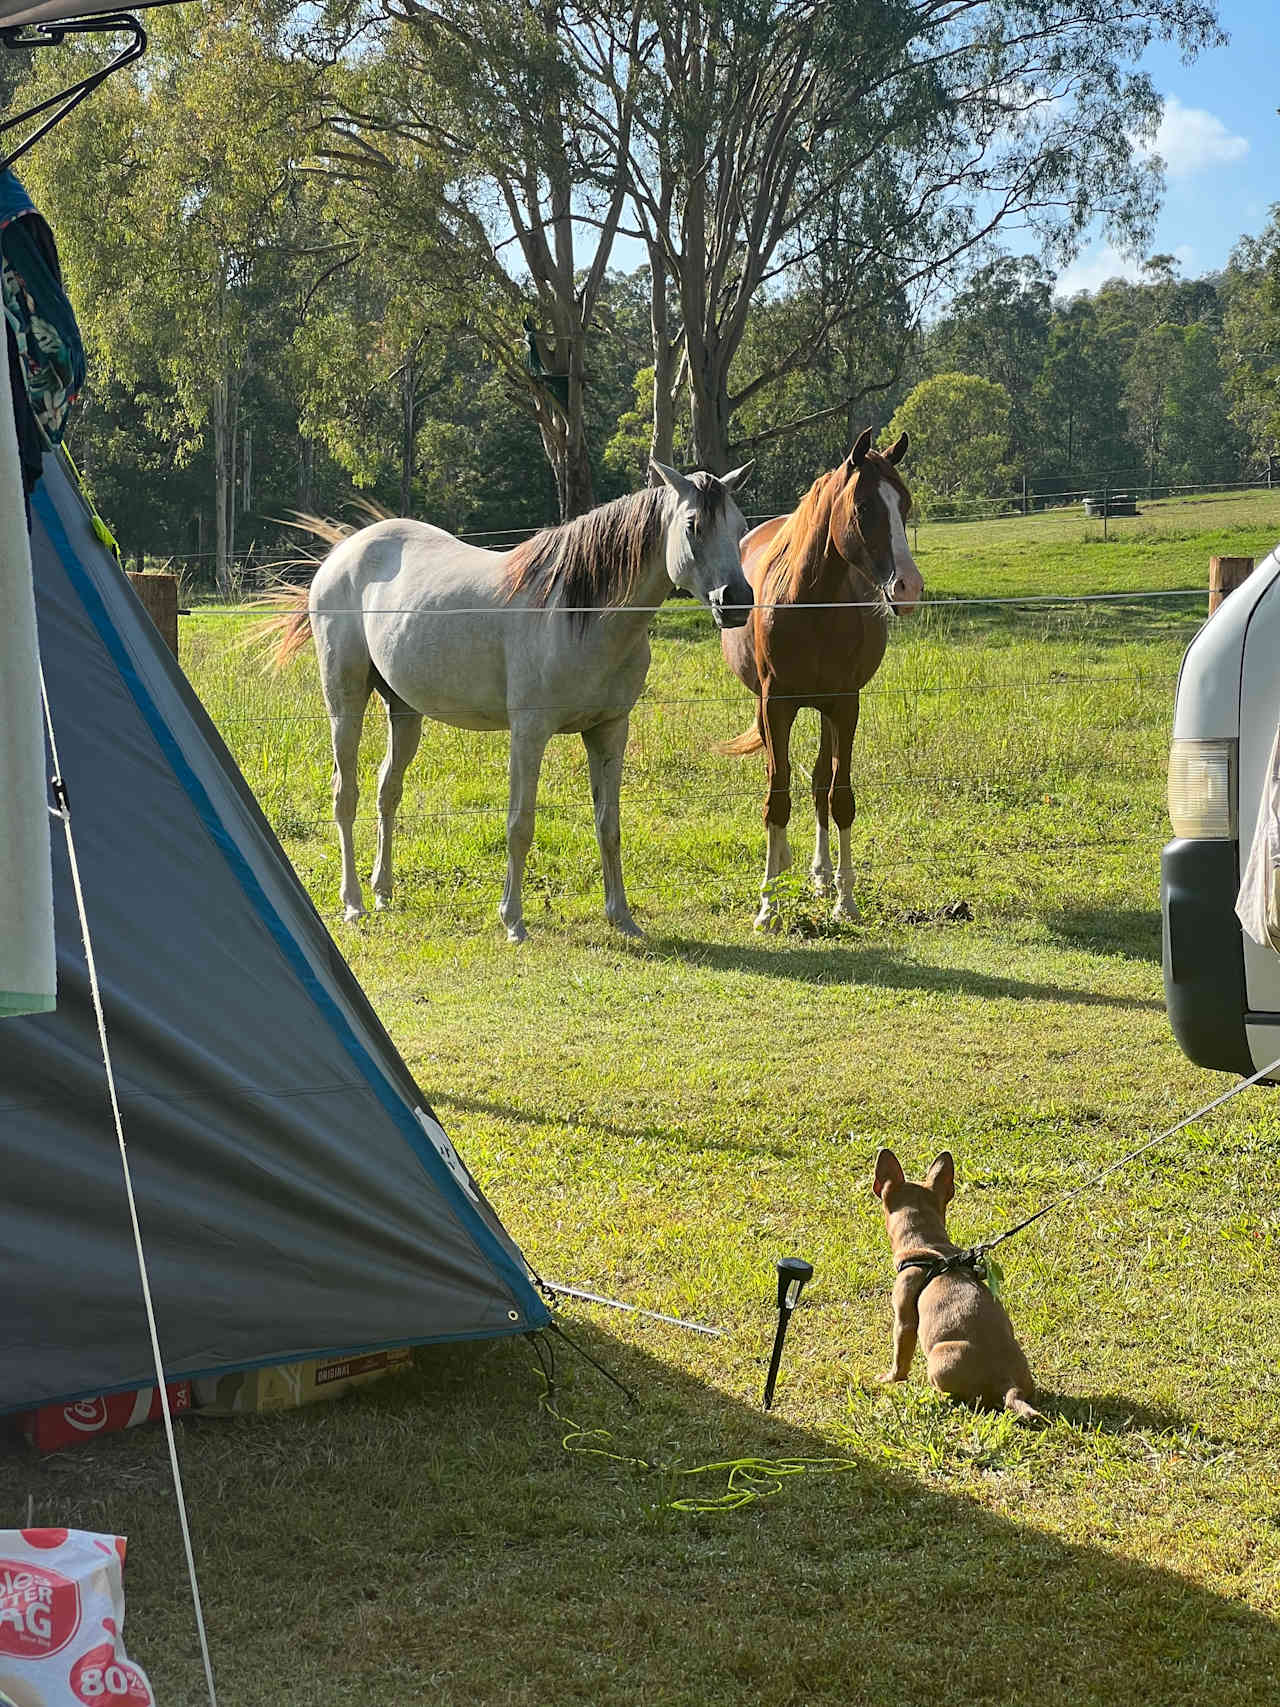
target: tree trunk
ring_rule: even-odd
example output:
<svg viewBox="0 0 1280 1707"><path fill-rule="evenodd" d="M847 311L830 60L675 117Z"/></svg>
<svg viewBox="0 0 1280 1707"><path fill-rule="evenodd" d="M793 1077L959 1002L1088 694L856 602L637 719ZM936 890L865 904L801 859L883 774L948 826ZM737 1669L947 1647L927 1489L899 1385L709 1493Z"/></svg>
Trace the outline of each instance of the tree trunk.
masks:
<svg viewBox="0 0 1280 1707"><path fill-rule="evenodd" d="M298 506L304 513L308 513L313 509L314 471L314 441L308 438L299 436L298 488Z"/></svg>
<svg viewBox="0 0 1280 1707"><path fill-rule="evenodd" d="M225 376L214 382L212 412L215 473L214 517L215 521L215 582L218 593L225 598L230 598L230 584L227 523L230 479L229 389Z"/></svg>
<svg viewBox="0 0 1280 1707"><path fill-rule="evenodd" d="M729 457L729 405L727 377L715 354L703 343L696 362L690 351L690 394L694 460L697 465L719 475L727 472Z"/></svg>
<svg viewBox="0 0 1280 1707"><path fill-rule="evenodd" d="M715 303L709 300L707 273L707 194L705 174L698 173L690 186L683 211L682 228L684 262L680 282L689 378L693 458L696 465L719 475L727 471L729 411L726 362L720 345Z"/></svg>
<svg viewBox="0 0 1280 1707"><path fill-rule="evenodd" d="M227 579L229 589L231 585L236 546L237 485L237 451L239 400L238 387L235 399L228 412L227 526L226 531Z"/></svg>
<svg viewBox="0 0 1280 1707"><path fill-rule="evenodd" d="M417 377L417 366L415 353L411 351L407 357L402 370L401 402L402 406L400 492L400 514L407 517L411 512L412 481L415 469Z"/></svg>
<svg viewBox="0 0 1280 1707"><path fill-rule="evenodd" d="M650 244L651 304L651 323L653 362L653 407L650 455L653 459L668 466L674 464L674 386L676 370L675 350L670 335L666 264L660 245ZM656 481L658 476L650 474L650 480Z"/></svg>

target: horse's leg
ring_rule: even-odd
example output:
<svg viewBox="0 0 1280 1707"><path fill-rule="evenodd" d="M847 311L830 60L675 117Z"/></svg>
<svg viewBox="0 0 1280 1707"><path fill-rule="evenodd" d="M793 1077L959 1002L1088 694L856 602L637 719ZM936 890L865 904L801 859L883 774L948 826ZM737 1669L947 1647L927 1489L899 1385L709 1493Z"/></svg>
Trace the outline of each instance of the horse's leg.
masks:
<svg viewBox="0 0 1280 1707"><path fill-rule="evenodd" d="M392 851L395 816L402 797L404 775L419 745L423 718L388 688L381 691L387 707L388 725L388 746L379 772L378 801L378 845L372 880L376 908L382 910L390 905L393 890Z"/></svg>
<svg viewBox="0 0 1280 1707"><path fill-rule="evenodd" d="M507 872L499 912L511 943L523 941L527 934L523 921L522 886L525 863L533 838L537 789L541 763L551 731L541 723L519 720L512 723L509 762L509 796L507 818Z"/></svg>
<svg viewBox="0 0 1280 1707"><path fill-rule="evenodd" d="M829 847L829 799L833 775L833 730L825 712L821 719L820 745L812 774L812 789L816 821L815 846L811 872L815 892L821 897L830 893L834 874Z"/></svg>
<svg viewBox="0 0 1280 1707"><path fill-rule="evenodd" d="M782 923L782 912L770 890L776 878L790 868L791 860L787 830L791 810L789 746L791 731L798 708L793 699L771 695L766 681L761 698L761 717L766 749L768 785L764 814L767 833L767 857L759 911L754 922L758 930L780 930Z"/></svg>
<svg viewBox="0 0 1280 1707"><path fill-rule="evenodd" d="M609 922L625 934L639 936L643 934L633 919L627 903L622 872L620 826L620 788L625 748L628 736L629 717L625 715L583 731L582 736L587 753L597 836L602 864L606 916Z"/></svg>
<svg viewBox="0 0 1280 1707"><path fill-rule="evenodd" d="M855 692L842 702L840 711L832 720L835 739L833 772L830 797L831 815L838 828L838 859L835 877L837 897L833 915L838 920L856 922L862 917L852 894L853 878L851 851L851 828L855 814L855 799L851 783L851 756L859 715L859 695Z"/></svg>
<svg viewBox="0 0 1280 1707"><path fill-rule="evenodd" d="M370 690L367 680L359 687L345 686L326 694L329 706L334 764L332 788L334 820L339 834L342 873L340 894L346 922L353 922L363 916L365 911L354 851L353 829L358 799L358 753L364 713Z"/></svg>

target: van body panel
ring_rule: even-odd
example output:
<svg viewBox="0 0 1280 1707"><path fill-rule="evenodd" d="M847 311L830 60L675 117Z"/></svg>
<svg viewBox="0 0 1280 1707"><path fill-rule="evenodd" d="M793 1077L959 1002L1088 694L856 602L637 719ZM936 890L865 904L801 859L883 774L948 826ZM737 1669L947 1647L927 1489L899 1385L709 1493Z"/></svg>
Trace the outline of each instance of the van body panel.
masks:
<svg viewBox="0 0 1280 1707"><path fill-rule="evenodd" d="M1241 672L1247 632L1257 606L1271 590L1280 567L1280 557L1273 551L1236 590L1229 594L1193 640L1184 657L1177 689L1173 734L1175 739L1236 739L1240 730Z"/></svg>
<svg viewBox="0 0 1280 1707"><path fill-rule="evenodd" d="M1280 548L1276 549L1229 595L1195 636L1183 660L1175 701L1174 739L1237 741L1237 840L1173 839L1163 850L1161 868L1164 980L1171 1029L1189 1059L1204 1067L1248 1075L1280 1056L1280 955L1246 936L1234 912L1244 855L1251 840L1280 713Z"/></svg>
<svg viewBox="0 0 1280 1707"><path fill-rule="evenodd" d="M1273 552L1244 584L1259 579L1244 639L1240 695L1237 822L1239 827L1241 870L1247 859L1266 782L1267 770L1280 718L1280 556ZM1247 1006L1259 1013L1280 1013L1280 957L1269 944L1259 944L1247 935L1243 936ZM1257 1065L1264 1065L1279 1052L1274 1050Z"/></svg>

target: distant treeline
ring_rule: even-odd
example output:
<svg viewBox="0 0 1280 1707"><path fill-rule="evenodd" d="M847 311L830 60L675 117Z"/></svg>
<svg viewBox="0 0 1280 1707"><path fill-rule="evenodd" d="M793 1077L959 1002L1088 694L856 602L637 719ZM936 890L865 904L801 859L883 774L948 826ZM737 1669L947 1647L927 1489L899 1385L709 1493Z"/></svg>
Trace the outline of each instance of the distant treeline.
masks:
<svg viewBox="0 0 1280 1707"><path fill-rule="evenodd" d="M1169 256L1150 257L1140 278L1060 301L1043 266L1000 251L1001 225L1030 230L1057 254L1090 219L1141 254L1159 208L1159 162L1135 140L1154 135L1160 98L1136 66L1155 37L1191 56L1217 36L1214 5L1166 0L1103 16L1084 0L1026 0L1035 28L992 32L985 11L803 6L748 0L673 10L652 0L587 0L570 11L508 0L327 0L215 0L149 13L150 47L21 159L22 177L53 226L92 362L71 445L102 511L131 555L211 560L221 581L251 547L278 549L290 511L346 512L359 497L472 534L545 525L645 482L649 457L722 469L754 458L751 511L782 510L869 425L912 431L911 479L924 507L939 513L1002 497L1072 491L1108 479L1141 488L1245 479L1276 447L1280 327L1278 224L1242 242L1222 275L1184 281ZM12 102L41 101L101 60L99 44L71 39L14 63Z"/></svg>

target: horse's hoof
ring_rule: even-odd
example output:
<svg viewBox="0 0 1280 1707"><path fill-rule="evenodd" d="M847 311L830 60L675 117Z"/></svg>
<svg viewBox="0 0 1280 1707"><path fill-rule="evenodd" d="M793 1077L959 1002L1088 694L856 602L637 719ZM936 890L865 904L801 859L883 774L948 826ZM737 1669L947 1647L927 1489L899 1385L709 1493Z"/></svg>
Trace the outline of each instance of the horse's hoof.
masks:
<svg viewBox="0 0 1280 1707"><path fill-rule="evenodd" d="M346 903L344 907L344 922L349 924L357 922L366 916L366 912L363 906Z"/></svg>
<svg viewBox="0 0 1280 1707"><path fill-rule="evenodd" d="M834 921L838 923L857 924L862 921L862 914L856 903L850 898L842 898L834 907L832 916Z"/></svg>
<svg viewBox="0 0 1280 1707"><path fill-rule="evenodd" d="M826 897L832 893L834 882L834 875L832 871L820 868L813 868L811 875L814 892L818 897Z"/></svg>
<svg viewBox="0 0 1280 1707"><path fill-rule="evenodd" d="M509 943L516 944L524 942L527 938L527 931L522 920L507 926L507 939Z"/></svg>
<svg viewBox="0 0 1280 1707"><path fill-rule="evenodd" d="M628 913L619 917L611 918L608 922L622 934L636 938L642 938L645 933L636 923L631 915Z"/></svg>
<svg viewBox="0 0 1280 1707"><path fill-rule="evenodd" d="M763 906L754 922L754 929L763 932L777 933L781 931L783 923L781 912Z"/></svg>
<svg viewBox="0 0 1280 1707"><path fill-rule="evenodd" d="M388 911L392 905L392 898L389 894L385 895L381 894L375 894L374 905L376 911L381 912Z"/></svg>

